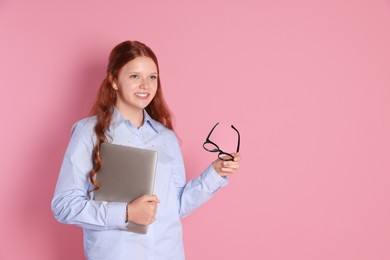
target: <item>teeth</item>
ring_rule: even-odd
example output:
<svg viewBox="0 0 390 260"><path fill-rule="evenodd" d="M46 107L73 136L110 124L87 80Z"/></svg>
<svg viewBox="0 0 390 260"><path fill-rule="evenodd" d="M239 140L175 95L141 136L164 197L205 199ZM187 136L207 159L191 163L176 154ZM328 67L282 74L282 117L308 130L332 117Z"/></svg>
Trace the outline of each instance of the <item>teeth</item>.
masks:
<svg viewBox="0 0 390 260"><path fill-rule="evenodd" d="M148 94L146 93L137 93L134 95L141 97L147 97Z"/></svg>

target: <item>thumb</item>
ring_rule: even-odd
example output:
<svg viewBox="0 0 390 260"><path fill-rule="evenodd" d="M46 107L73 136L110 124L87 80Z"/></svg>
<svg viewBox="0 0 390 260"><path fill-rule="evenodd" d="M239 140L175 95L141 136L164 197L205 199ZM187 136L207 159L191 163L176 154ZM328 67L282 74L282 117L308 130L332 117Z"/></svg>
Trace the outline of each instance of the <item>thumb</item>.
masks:
<svg viewBox="0 0 390 260"><path fill-rule="evenodd" d="M146 194L148 195L144 195L144 198L146 202L152 202L159 203L160 201L156 195L150 195Z"/></svg>

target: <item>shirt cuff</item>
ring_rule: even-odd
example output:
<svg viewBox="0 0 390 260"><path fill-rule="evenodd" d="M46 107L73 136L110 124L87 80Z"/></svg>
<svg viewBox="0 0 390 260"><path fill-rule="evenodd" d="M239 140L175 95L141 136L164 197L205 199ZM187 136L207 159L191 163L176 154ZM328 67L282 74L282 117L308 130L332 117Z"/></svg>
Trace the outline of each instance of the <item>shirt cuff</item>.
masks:
<svg viewBox="0 0 390 260"><path fill-rule="evenodd" d="M220 176L215 170L213 166L211 165L210 164L202 174L202 180L209 188L212 193L214 193L221 188L227 185L228 183L228 179L225 177Z"/></svg>
<svg viewBox="0 0 390 260"><path fill-rule="evenodd" d="M126 227L127 223L125 222L126 216L126 209L127 203L119 202L108 202L107 211L107 221L108 227L118 229L126 229Z"/></svg>

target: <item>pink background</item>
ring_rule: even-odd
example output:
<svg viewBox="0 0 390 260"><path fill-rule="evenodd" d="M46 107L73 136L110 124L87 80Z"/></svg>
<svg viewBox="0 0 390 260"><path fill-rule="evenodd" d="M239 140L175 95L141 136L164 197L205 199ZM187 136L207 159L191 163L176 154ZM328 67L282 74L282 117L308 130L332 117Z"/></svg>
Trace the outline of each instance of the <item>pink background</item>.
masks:
<svg viewBox="0 0 390 260"><path fill-rule="evenodd" d="M342 0L314 1L310 0L240 1L62 1L38 0L34 1L2 0L0 4L0 89L2 118L0 160L1 170L0 259L83 259L82 232L78 227L58 224L51 214L50 203L72 124L86 115L103 78L108 54L114 45L126 39L145 41L159 56L165 97L175 115L175 125L182 142L188 177L196 176L216 156L202 150L202 143L214 123L221 122L214 138L224 150L234 151L236 137L229 124L234 124L242 134L242 167L238 174L230 179L230 185L219 192L213 200L184 220L187 259L341 260L390 259L390 133L390 1L381 0Z"/></svg>

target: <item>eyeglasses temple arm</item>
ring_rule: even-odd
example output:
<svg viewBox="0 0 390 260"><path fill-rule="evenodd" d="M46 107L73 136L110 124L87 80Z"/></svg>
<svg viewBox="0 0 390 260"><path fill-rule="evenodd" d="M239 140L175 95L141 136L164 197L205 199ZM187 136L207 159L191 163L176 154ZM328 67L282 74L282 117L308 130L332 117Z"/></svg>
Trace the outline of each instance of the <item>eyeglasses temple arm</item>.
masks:
<svg viewBox="0 0 390 260"><path fill-rule="evenodd" d="M213 127L208 135L206 140L209 141L210 141L209 138L216 127L219 123L220 122L216 123L217 124Z"/></svg>
<svg viewBox="0 0 390 260"><path fill-rule="evenodd" d="M232 125L230 126L237 132L238 136L238 140L236 152L238 153L240 148L240 134L238 130Z"/></svg>

